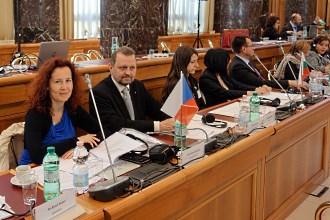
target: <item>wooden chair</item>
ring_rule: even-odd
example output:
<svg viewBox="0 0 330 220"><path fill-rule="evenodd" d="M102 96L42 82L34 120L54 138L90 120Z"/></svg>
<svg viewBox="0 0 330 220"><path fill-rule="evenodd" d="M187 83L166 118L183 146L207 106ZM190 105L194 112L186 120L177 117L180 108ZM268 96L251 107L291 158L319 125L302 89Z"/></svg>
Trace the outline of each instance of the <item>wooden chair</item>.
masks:
<svg viewBox="0 0 330 220"><path fill-rule="evenodd" d="M91 60L89 56L87 54L81 53L75 53L71 58L71 62L84 61L86 61Z"/></svg>
<svg viewBox="0 0 330 220"><path fill-rule="evenodd" d="M91 60L100 59L104 59L103 55L98 51L96 50L88 50L87 54Z"/></svg>
<svg viewBox="0 0 330 220"><path fill-rule="evenodd" d="M14 65L23 65L32 66L36 66L38 61L38 57L36 55L30 54L32 55L24 55L21 57L15 58L11 63L12 67Z"/></svg>

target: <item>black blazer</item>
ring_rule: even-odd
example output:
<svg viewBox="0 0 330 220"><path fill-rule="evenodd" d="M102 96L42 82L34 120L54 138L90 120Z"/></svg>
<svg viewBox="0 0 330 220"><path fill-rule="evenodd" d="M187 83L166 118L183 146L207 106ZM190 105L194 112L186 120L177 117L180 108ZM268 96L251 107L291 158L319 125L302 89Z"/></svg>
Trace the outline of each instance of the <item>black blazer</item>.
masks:
<svg viewBox="0 0 330 220"><path fill-rule="evenodd" d="M264 31L262 37L269 37L269 40L276 40L280 37L285 38L287 38L288 34L285 32L279 34L275 28L273 27L267 27Z"/></svg>
<svg viewBox="0 0 330 220"><path fill-rule="evenodd" d="M243 84L232 79L228 77L229 76L224 74L221 77L224 82L228 88L230 90L227 90L223 87L220 84L215 74L209 70L205 70L205 71L202 75L199 80L200 87L205 97L207 107L211 106L228 101L228 100L238 98L242 96L247 94L247 91L254 91L256 87Z"/></svg>
<svg viewBox="0 0 330 220"><path fill-rule="evenodd" d="M290 22L286 24L285 24L281 30L280 34L286 34L286 31L293 31L293 28ZM297 32L304 30L302 29L304 28L300 25L297 25ZM285 37L286 39L288 35L286 35Z"/></svg>
<svg viewBox="0 0 330 220"><path fill-rule="evenodd" d="M261 80L255 72L250 68L248 64L247 64L240 58L236 56L235 56L232 61L229 68L229 77L236 80L236 81L252 86L259 87L265 85L275 88L280 88L278 84L273 80ZM285 90L289 85L287 80L278 80L281 85L282 85ZM259 68L257 70L260 72Z"/></svg>
<svg viewBox="0 0 330 220"><path fill-rule="evenodd" d="M96 103L103 126L113 132L118 131L122 128L132 128L143 132L150 131L154 131L154 122L150 120L146 120L146 116L156 121L161 121L170 117L160 111L161 106L160 102L156 101L146 89L142 82L135 79L130 85L130 93L135 115L135 120L131 120L130 116L123 99L112 79L110 74L108 77L103 80L93 88L93 91ZM94 106L90 95L89 105L90 114L96 118L96 114Z"/></svg>

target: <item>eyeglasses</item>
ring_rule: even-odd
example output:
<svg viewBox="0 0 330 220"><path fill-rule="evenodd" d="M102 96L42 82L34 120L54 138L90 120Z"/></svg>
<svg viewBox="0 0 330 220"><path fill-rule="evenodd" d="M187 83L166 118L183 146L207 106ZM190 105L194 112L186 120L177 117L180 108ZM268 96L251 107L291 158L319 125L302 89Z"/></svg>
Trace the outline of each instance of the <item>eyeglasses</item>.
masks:
<svg viewBox="0 0 330 220"><path fill-rule="evenodd" d="M245 47L255 47L252 45L245 45Z"/></svg>

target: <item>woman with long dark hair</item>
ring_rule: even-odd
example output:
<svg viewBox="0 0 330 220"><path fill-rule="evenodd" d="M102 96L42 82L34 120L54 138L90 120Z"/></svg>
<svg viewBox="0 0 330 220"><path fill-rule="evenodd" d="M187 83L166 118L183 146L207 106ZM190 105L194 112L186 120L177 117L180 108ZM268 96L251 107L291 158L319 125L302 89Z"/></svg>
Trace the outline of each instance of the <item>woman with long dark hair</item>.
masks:
<svg viewBox="0 0 330 220"><path fill-rule="evenodd" d="M165 102L179 80L181 76L181 72L183 73L191 90L199 109L205 108L205 102L202 94L199 88L197 79L193 77L197 68L199 67L198 62L198 55L197 51L193 48L189 46L180 46L176 51L173 58L170 71L169 71L165 85L162 95L162 101Z"/></svg>
<svg viewBox="0 0 330 220"><path fill-rule="evenodd" d="M224 49L220 48L213 48L208 50L204 58L204 63L207 67L202 75L199 80L199 84L202 91L205 96L206 102L207 107L211 106L228 101L229 100L238 98L244 95L250 95L250 97L255 90L260 94L268 93L271 89L270 87L266 86L256 88L256 87L244 84L241 83L233 79L229 78L227 70L227 66L230 60L230 55L228 51Z"/></svg>
<svg viewBox="0 0 330 220"><path fill-rule="evenodd" d="M81 102L80 76L76 71L73 65L70 61L64 60L58 57L49 60L39 69L38 73L29 88L28 93L28 105L29 109L26 115L25 122L25 128L24 137L25 147L19 163L20 165L24 164L35 163L40 164L47 151L47 146L54 146L57 154L65 159L72 158L73 152L76 145L76 141L80 140L84 142L86 147L96 147L101 138L99 126L96 120L91 116L80 106ZM78 127L89 133L79 137L76 136L76 128Z"/></svg>

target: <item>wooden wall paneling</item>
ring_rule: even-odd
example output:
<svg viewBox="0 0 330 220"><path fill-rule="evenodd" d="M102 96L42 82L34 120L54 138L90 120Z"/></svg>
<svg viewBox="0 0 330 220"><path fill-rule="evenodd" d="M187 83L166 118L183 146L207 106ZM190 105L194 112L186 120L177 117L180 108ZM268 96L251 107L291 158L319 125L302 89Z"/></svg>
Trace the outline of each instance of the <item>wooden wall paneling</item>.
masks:
<svg viewBox="0 0 330 220"><path fill-rule="evenodd" d="M328 10L329 12L329 8L327 11L326 4L326 1L328 0L317 0L316 12L316 16L317 15L323 20L325 19L326 13ZM328 16L327 20L330 18ZM327 25L328 23L326 20Z"/></svg>

